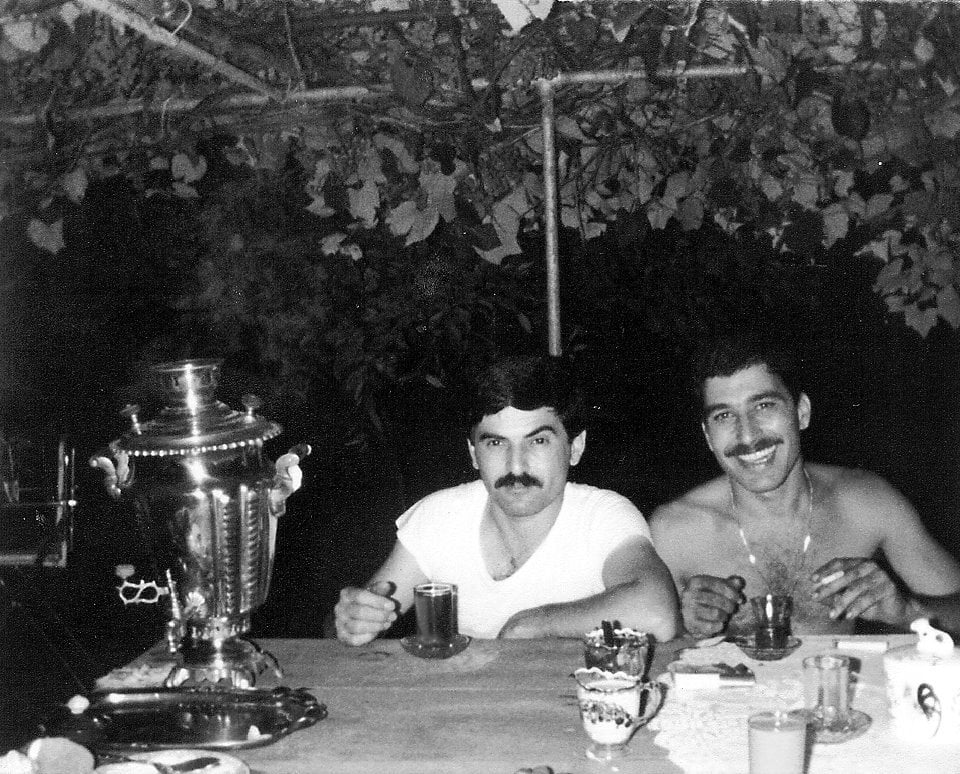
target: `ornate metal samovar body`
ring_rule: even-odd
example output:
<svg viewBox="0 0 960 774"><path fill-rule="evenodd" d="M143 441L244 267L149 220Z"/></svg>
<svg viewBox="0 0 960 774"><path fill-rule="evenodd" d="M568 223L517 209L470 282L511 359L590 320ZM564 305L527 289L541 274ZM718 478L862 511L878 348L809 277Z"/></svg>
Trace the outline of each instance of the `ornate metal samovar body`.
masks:
<svg viewBox="0 0 960 774"><path fill-rule="evenodd" d="M292 448L272 465L263 453L263 443L281 433L282 427L255 414L260 403L253 395L242 396L245 411L236 411L215 398L219 360L189 360L152 366L162 383L167 405L149 423L138 420L138 406L129 406L122 412L130 418L132 428L91 459L91 465L103 469L111 496L132 498L140 530L153 562L153 579L130 580L132 569L118 572L123 580L118 590L125 604L169 600L170 616L166 631L173 664L166 685L217 683L250 688L267 665L280 672L276 660L243 635L250 629L251 613L266 600L272 571L277 519L284 512L286 498L299 488L302 478L298 462L310 451L307 445Z"/></svg>

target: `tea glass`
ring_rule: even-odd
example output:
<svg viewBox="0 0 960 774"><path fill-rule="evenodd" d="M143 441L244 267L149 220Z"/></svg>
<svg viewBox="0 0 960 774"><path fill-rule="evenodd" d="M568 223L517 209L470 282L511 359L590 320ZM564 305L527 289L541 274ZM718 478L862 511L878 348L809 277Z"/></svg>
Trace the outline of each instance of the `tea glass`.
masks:
<svg viewBox="0 0 960 774"><path fill-rule="evenodd" d="M841 732L847 729L849 725L850 658L845 655L813 655L804 659L803 670L805 706L810 716L811 724L816 731Z"/></svg>
<svg viewBox="0 0 960 774"><path fill-rule="evenodd" d="M445 647L451 645L458 633L457 606L457 585L446 583L424 583L414 587L414 601L418 638L421 645L429 647Z"/></svg>
<svg viewBox="0 0 960 774"><path fill-rule="evenodd" d="M586 750L586 756L592 760L607 761L621 758L628 754L628 742L635 730L650 721L659 709L662 697L660 686L655 682L641 683L641 677L624 674L615 674L596 668L580 668L573 674L578 684L577 694L579 709L583 726L592 743Z"/></svg>
<svg viewBox="0 0 960 774"><path fill-rule="evenodd" d="M751 598L750 602L755 616L755 646L757 650L767 650L782 649L787 647L791 631L791 619L793 603L792 596L767 594Z"/></svg>

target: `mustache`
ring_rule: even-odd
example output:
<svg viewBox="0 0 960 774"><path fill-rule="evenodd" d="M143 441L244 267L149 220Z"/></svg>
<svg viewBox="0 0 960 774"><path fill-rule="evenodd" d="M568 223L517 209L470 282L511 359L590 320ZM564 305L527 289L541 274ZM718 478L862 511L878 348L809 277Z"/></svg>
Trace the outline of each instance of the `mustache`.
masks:
<svg viewBox="0 0 960 774"><path fill-rule="evenodd" d="M736 444L724 450L723 455L728 458L739 456L747 455L774 447L782 443L781 439L771 438L762 438L751 444Z"/></svg>
<svg viewBox="0 0 960 774"><path fill-rule="evenodd" d="M511 473L506 474L495 481L495 488L506 487L517 485L528 487L534 487L532 486L542 487L542 482L538 479L528 473L525 472L518 475Z"/></svg>

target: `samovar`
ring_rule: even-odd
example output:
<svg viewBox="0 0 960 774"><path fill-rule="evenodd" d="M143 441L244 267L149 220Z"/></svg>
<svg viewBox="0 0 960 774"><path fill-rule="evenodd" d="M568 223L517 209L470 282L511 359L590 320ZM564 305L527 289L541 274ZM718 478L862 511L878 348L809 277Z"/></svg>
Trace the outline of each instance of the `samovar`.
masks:
<svg viewBox="0 0 960 774"><path fill-rule="evenodd" d="M128 405L122 412L131 422L129 430L91 458L91 465L104 470L106 488L113 498L130 498L152 565L151 572L134 581L134 568L117 569L122 582L117 588L125 604L169 601L167 637L171 666L166 686L216 684L248 689L268 666L282 676L276 660L246 636L251 624L251 614L267 598L274 557L277 520L284 512L286 498L300 487L303 478L298 463L310 450L308 445L295 446L273 464L265 457L262 445L282 432L280 425L255 414L261 403L254 395L242 396L243 411L234 410L216 398L218 359L196 359L155 365L167 403L151 421L140 421L138 406Z"/></svg>

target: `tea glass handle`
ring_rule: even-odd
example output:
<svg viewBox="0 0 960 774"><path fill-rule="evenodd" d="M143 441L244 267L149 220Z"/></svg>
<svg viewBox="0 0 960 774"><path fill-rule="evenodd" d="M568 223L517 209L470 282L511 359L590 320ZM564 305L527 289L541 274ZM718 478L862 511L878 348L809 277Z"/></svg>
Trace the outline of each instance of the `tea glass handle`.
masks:
<svg viewBox="0 0 960 774"><path fill-rule="evenodd" d="M639 686L640 690L648 692L648 698L645 710L643 714L637 716L637 726L644 725L652 719L659 709L662 702L663 696L661 684L657 681L650 681Z"/></svg>

